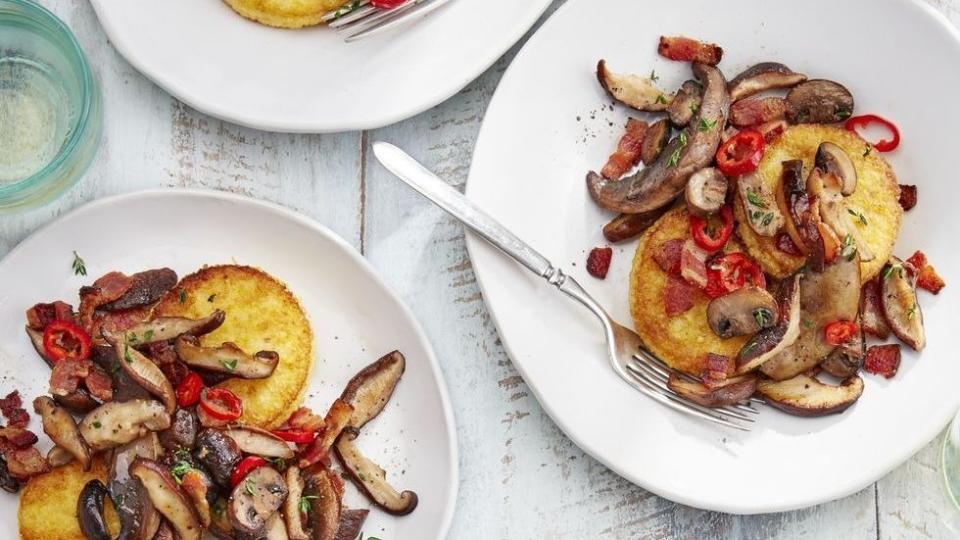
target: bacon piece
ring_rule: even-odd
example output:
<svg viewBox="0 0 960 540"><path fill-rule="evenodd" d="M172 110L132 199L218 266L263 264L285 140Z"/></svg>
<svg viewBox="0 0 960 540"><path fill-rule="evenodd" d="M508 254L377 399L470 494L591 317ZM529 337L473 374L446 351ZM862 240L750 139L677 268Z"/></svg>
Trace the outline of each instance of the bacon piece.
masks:
<svg viewBox="0 0 960 540"><path fill-rule="evenodd" d="M627 172L638 164L641 158L641 150L644 137L648 127L647 123L630 117L627 122L624 135L620 139L616 151L610 155L607 162L601 171L602 176L611 180L617 180Z"/></svg>
<svg viewBox="0 0 960 540"><path fill-rule="evenodd" d="M121 334L127 330L150 319L151 311L151 307L143 307L120 311L104 312L99 311L95 312L93 322L89 331L94 340L100 342L103 334Z"/></svg>
<svg viewBox="0 0 960 540"><path fill-rule="evenodd" d="M28 327L34 330L43 331L48 324L57 320L62 320L73 321L73 309L71 305L61 301L57 301L50 303L39 303L27 310L26 315Z"/></svg>
<svg viewBox="0 0 960 540"><path fill-rule="evenodd" d="M587 260L586 267L589 274L599 279L605 279L610 266L612 258L612 248L608 247L601 248L597 247L592 249Z"/></svg>
<svg viewBox="0 0 960 540"><path fill-rule="evenodd" d="M715 66L721 61L723 53L722 48L716 44L706 43L690 38L678 36L670 37L661 35L658 48L658 53L665 58L676 61L697 62Z"/></svg>
<svg viewBox="0 0 960 540"><path fill-rule="evenodd" d="M878 279L874 278L863 285L860 300L860 316L862 329L866 332L885 340L889 335L891 330L883 314L880 301L880 285Z"/></svg>
<svg viewBox="0 0 960 540"><path fill-rule="evenodd" d="M51 468L46 460L35 447L31 446L23 448L0 448L0 452L3 456L7 463L7 467L10 475L19 480L25 480L31 477L48 471Z"/></svg>
<svg viewBox="0 0 960 540"><path fill-rule="evenodd" d="M674 275L668 275L664 295L664 304L666 313L670 318L681 314L692 308L694 304L694 296L696 292L695 288L682 278Z"/></svg>
<svg viewBox="0 0 960 540"><path fill-rule="evenodd" d="M99 306L115 301L124 295L133 285L133 279L120 272L113 271L106 274L97 279L92 286L85 286L80 288L80 298L79 317L81 326L93 335L93 329L94 313Z"/></svg>
<svg viewBox="0 0 960 540"><path fill-rule="evenodd" d="M681 271L681 252L683 247L684 241L680 239L672 239L662 243L653 254L653 259L664 272L675 275L680 275Z"/></svg>
<svg viewBox="0 0 960 540"><path fill-rule="evenodd" d="M802 256L802 253L787 233L781 232L776 237L775 242L777 249L785 253L796 256Z"/></svg>
<svg viewBox="0 0 960 540"><path fill-rule="evenodd" d="M301 407L295 411L291 415L287 422L287 424L290 429L314 432L324 428L325 424L324 418L312 412L312 410L306 407Z"/></svg>
<svg viewBox="0 0 960 540"><path fill-rule="evenodd" d="M722 385L726 381L730 367L730 358L726 356L708 353L706 357L704 368L700 375L700 379L705 386L712 389Z"/></svg>
<svg viewBox="0 0 960 540"><path fill-rule="evenodd" d="M755 128L763 135L765 144L772 144L778 139L788 127L788 123L782 119L767 122Z"/></svg>
<svg viewBox="0 0 960 540"><path fill-rule="evenodd" d="M147 356L155 363L162 366L179 360L175 348L165 341L149 343L146 348Z"/></svg>
<svg viewBox="0 0 960 540"><path fill-rule="evenodd" d="M934 294L938 294L941 289L945 286L944 280L928 262L924 253L920 251L916 251L906 262L912 268L911 273L917 280L917 287L924 289Z"/></svg>
<svg viewBox="0 0 960 540"><path fill-rule="evenodd" d="M912 185L900 184L900 188L899 203L904 211L909 211L917 204L917 185Z"/></svg>
<svg viewBox="0 0 960 540"><path fill-rule="evenodd" d="M13 391L0 401L0 411L7 420L10 426L18 428L24 428L29 422L29 414L22 406L22 400L18 391Z"/></svg>
<svg viewBox="0 0 960 540"><path fill-rule="evenodd" d="M786 100L778 97L766 97L762 98L751 98L738 101L730 107L730 124L742 128L755 126L783 119L786 113Z"/></svg>
<svg viewBox="0 0 960 540"><path fill-rule="evenodd" d="M187 376L190 372L189 367L179 359L172 362L160 364L161 371L174 387L178 386Z"/></svg>
<svg viewBox="0 0 960 540"><path fill-rule="evenodd" d="M93 364L88 358L84 360L63 360L55 364L51 372L50 379L50 392L54 395L66 396L76 391L81 383L89 374Z"/></svg>
<svg viewBox="0 0 960 540"><path fill-rule="evenodd" d="M684 243L681 252L680 273L683 278L690 283L704 289L707 285L708 281L706 262L710 254L701 248L691 239L687 239Z"/></svg>
<svg viewBox="0 0 960 540"><path fill-rule="evenodd" d="M901 349L899 344L890 344L886 345L876 345L872 346L868 349L864 363L864 368L867 372L883 376L888 379L894 377L898 370L901 358Z"/></svg>
<svg viewBox="0 0 960 540"><path fill-rule="evenodd" d="M84 379L84 383L91 395L103 402L112 400L113 396L113 382L111 377L104 369L94 363L90 369L88 374Z"/></svg>
<svg viewBox="0 0 960 540"><path fill-rule="evenodd" d="M7 441L11 445L16 448L24 448L32 445L39 441L37 435L30 431L19 427L4 427L0 429L0 436Z"/></svg>

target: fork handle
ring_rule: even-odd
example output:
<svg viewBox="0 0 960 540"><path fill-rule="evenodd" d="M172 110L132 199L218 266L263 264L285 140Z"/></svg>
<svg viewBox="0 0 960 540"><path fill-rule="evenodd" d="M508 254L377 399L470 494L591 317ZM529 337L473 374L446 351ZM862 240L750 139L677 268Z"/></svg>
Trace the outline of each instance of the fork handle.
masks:
<svg viewBox="0 0 960 540"><path fill-rule="evenodd" d="M594 312L602 321L608 318L602 307L571 277L481 209L462 194L402 150L391 144L377 141L373 145L373 152L384 167L411 187L454 217L483 238L521 264Z"/></svg>

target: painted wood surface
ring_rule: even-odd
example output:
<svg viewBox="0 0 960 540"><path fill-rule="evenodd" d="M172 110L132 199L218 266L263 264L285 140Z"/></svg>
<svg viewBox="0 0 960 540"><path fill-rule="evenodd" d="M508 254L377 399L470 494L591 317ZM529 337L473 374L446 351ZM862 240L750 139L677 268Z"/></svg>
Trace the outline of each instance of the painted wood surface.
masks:
<svg viewBox="0 0 960 540"><path fill-rule="evenodd" d="M106 195L159 187L204 187L235 192L278 203L319 220L359 248L415 312L433 343L447 379L457 418L461 461L460 498L450 538L693 539L841 538L845 540L875 539L960 538L960 512L951 506L942 488L938 439L879 482L848 498L799 511L757 516L730 516L676 505L628 483L577 449L544 413L506 355L486 309L465 248L463 227L392 178L371 157L370 142L381 139L400 145L460 188L466 181L472 151L486 107L517 46L478 79L448 101L410 120L371 132L308 136L267 133L239 127L205 116L176 101L139 74L112 49L86 0L41 0L73 28L96 69L104 93L105 133L102 147L86 178L57 202L25 214L0 217L0 256L8 251L33 230L81 204ZM960 0L927 0L959 27ZM558 0L546 16L563 2Z"/></svg>

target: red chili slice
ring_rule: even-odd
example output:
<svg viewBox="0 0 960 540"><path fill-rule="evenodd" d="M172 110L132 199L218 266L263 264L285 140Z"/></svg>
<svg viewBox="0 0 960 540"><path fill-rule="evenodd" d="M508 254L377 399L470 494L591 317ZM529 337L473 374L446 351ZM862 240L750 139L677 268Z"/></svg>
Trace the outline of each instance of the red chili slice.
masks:
<svg viewBox="0 0 960 540"><path fill-rule="evenodd" d="M762 288L766 288L765 276L757 263L747 257L742 253L736 252L720 256L708 264L707 272L708 282L704 290L708 297L717 298L739 289L748 284L754 285Z"/></svg>
<svg viewBox="0 0 960 540"><path fill-rule="evenodd" d="M207 388L201 391L200 398L200 405L206 413L217 420L228 421L235 420L241 416L243 412L243 405L241 400L233 393L229 390L224 388Z"/></svg>
<svg viewBox="0 0 960 540"><path fill-rule="evenodd" d="M316 438L317 432L297 430L278 430L271 432L275 435L285 441L300 444L306 444L311 442Z"/></svg>
<svg viewBox="0 0 960 540"><path fill-rule="evenodd" d="M391 9L399 6L405 3L407 0L371 0L370 4L377 8L384 9Z"/></svg>
<svg viewBox="0 0 960 540"><path fill-rule="evenodd" d="M252 471L263 466L267 465L267 461L263 458L258 456L247 456L238 463L231 474L231 486L234 487L238 484Z"/></svg>
<svg viewBox="0 0 960 540"><path fill-rule="evenodd" d="M76 360L81 360L89 358L91 351L91 338L87 332L70 321L62 320L57 320L48 324L44 330L43 339L44 350L49 359L55 363L65 359Z"/></svg>
<svg viewBox="0 0 960 540"><path fill-rule="evenodd" d="M734 226L734 219L732 211L729 206L723 206L720 212L720 217L722 220L722 224L719 230L712 234L708 231L709 220L698 217L691 214L690 219L691 232L694 240L698 246L709 252L715 252L722 248L727 242L732 234Z"/></svg>
<svg viewBox="0 0 960 540"><path fill-rule="evenodd" d="M871 124L877 124L881 126L891 133L891 140L883 139L871 145L879 152L888 152L897 148L900 142L900 134L898 128L891 122L879 116L872 114L850 117L844 124L845 129L856 133L862 136L857 128L865 129Z"/></svg>
<svg viewBox="0 0 960 540"><path fill-rule="evenodd" d="M828 343L835 346L839 346L848 342L854 337L857 332L857 326L854 322L848 321L835 321L830 323L824 328L825 338Z"/></svg>
<svg viewBox="0 0 960 540"><path fill-rule="evenodd" d="M201 393L204 387L203 379L195 372L191 371L176 388L177 404L181 407L191 407L199 402Z"/></svg>
<svg viewBox="0 0 960 540"><path fill-rule="evenodd" d="M763 157L765 149L764 135L754 129L745 129L740 131L725 142L721 144L716 153L716 160L718 168L725 174L729 176L739 176L754 171Z"/></svg>

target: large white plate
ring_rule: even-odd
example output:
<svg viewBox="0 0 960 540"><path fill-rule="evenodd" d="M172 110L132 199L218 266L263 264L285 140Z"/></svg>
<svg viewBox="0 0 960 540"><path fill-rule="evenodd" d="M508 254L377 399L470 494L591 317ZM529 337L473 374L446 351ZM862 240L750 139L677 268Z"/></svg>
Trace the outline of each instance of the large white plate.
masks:
<svg viewBox="0 0 960 540"><path fill-rule="evenodd" d="M569 0L524 47L506 73L488 109L475 152L467 194L584 284L619 321L628 322L627 277L636 243L615 247L613 267L605 282L589 277L583 269L587 250L605 243L599 229L611 216L591 203L583 183L586 170L599 168L615 145L627 113L611 106L592 74L598 58L606 57L616 69L646 74L655 68L665 88L675 88L690 75L688 66L658 58L655 47L660 34L695 36L721 44L726 52L721 66L729 78L758 60L778 60L810 75L843 81L857 98L857 112L876 112L898 122L904 140L900 149L889 156L903 183L919 184L919 207L906 215L896 252L904 257L922 248L950 283L960 268L956 239L960 217L956 209L955 141L949 127L960 124L960 109L948 106L960 82L960 40L948 22L918 1L812 1L800 3L694 0L649 3L630 0ZM773 512L811 505L851 494L879 478L931 441L960 404L956 385L960 372L954 346L959 287L953 282L938 296L920 293L930 344L921 356L905 350L901 370L891 382L868 375L864 397L846 414L819 419L793 418L767 407L750 435L715 429L663 408L628 387L607 367L599 327L587 313L475 237L467 239L483 294L510 355L548 413L579 446L625 478L666 498L692 506L735 513Z"/></svg>
<svg viewBox="0 0 960 540"><path fill-rule="evenodd" d="M292 30L270 28L244 19L220 0L91 0L103 27L117 50L137 69L180 100L201 111L235 123L266 130L292 132L330 132L377 128L410 117L447 99L477 77L525 33L549 5L551 0L454 0L408 28L348 44L326 26Z"/></svg>
<svg viewBox="0 0 960 540"><path fill-rule="evenodd" d="M0 373L0 394L18 389L27 404L37 395L47 392L49 370L32 349L23 331L24 310L38 301L75 300L79 286L110 270L129 272L168 265L182 276L206 264L236 263L260 267L286 283L305 308L315 334L315 363L304 404L324 412L356 371L392 349L400 349L408 359L407 369L386 411L364 429L359 440L366 452L384 467L399 487L416 491L421 501L415 513L397 519L373 507L364 528L367 534L385 538L443 538L449 526L456 500L458 460L454 421L445 386L430 345L413 316L355 250L324 227L281 207L219 192L178 190L142 192L99 200L69 214L29 237L0 263ZM0 528L15 535L18 498L4 495L0 499ZM88 277L73 276L70 270L73 249L86 260ZM348 488L348 506L362 509L370 506L354 489ZM30 429L42 433L34 417ZM43 435L44 451L50 444Z"/></svg>

